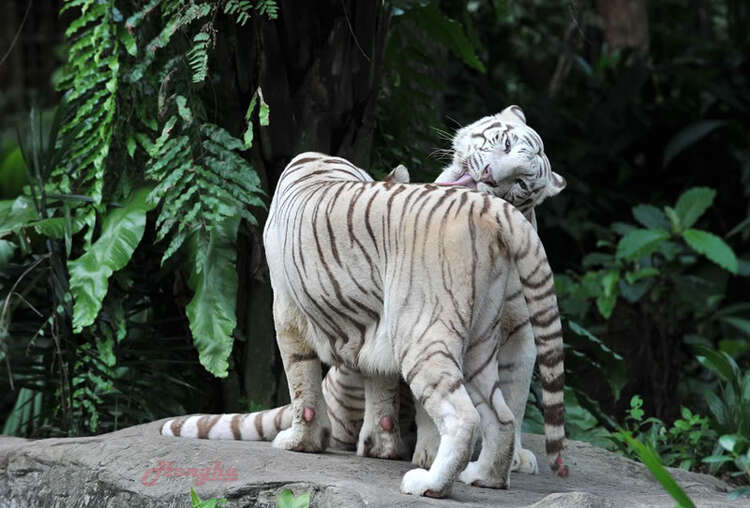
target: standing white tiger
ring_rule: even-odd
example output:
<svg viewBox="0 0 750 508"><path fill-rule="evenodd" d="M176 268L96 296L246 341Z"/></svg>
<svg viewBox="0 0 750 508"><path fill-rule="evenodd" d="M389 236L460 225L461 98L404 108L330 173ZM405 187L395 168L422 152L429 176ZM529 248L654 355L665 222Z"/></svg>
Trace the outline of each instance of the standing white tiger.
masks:
<svg viewBox="0 0 750 508"><path fill-rule="evenodd" d="M564 180L550 170L541 140L534 130L526 126L523 114L518 106L511 106L498 115L488 116L458 131L453 141L453 160L436 182L470 185L506 198L522 210L530 221L535 224L533 206L564 188ZM363 427L364 395L362 375L343 366L330 368L322 386L332 424L334 446L342 448L358 448L358 454L391 458L396 455L398 425L394 425L390 417L398 409L387 410L374 429ZM511 274L512 298L507 301L501 321L503 341L500 346L500 382L516 421L522 421L536 353L528 312L523 298L517 274ZM163 428L163 434L199 437L255 440L273 439L280 430L288 428L291 423L290 406L244 415L227 415L223 418L194 416L168 421ZM437 449L438 438L434 424L421 411L417 414L419 435L413 462L429 468ZM533 454L521 447L520 426L517 426L513 470L536 472L536 460ZM408 173L402 168L390 175L392 181L408 181Z"/></svg>
<svg viewBox="0 0 750 508"><path fill-rule="evenodd" d="M400 490L409 494L445 496L456 477L469 484L500 488L507 487L513 455L515 422L500 389L497 362L502 305L511 294L505 292L513 266L518 270L539 353L543 384L548 457L553 470L567 474L561 458L564 435L562 336L552 277L542 245L532 225L509 203L469 189L375 182L362 170L341 159L308 152L293 159L282 174L270 208L264 238L274 296L274 320L292 401L292 427L277 434L273 446L298 451L320 451L328 447L330 424L322 391L320 361L351 368L365 374L365 397L373 402L366 405L363 428L373 428L392 404L372 397L373 393L395 392L402 375L415 397L438 428L441 442L430 470L414 469L405 475ZM468 463L479 430L482 435L482 451L475 462Z"/></svg>

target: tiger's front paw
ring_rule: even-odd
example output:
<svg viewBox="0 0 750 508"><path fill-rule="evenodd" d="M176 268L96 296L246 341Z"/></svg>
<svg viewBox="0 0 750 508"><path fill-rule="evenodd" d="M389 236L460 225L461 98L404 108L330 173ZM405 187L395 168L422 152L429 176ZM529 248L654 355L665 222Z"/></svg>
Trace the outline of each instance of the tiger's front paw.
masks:
<svg viewBox="0 0 750 508"><path fill-rule="evenodd" d="M399 459L402 452L402 446L397 426L392 418L388 417L382 417L375 428L369 429L363 427L360 433L357 449L357 455L362 456L386 459Z"/></svg>
<svg viewBox="0 0 750 508"><path fill-rule="evenodd" d="M538 474L538 467L535 455L529 450L521 448L516 448L513 459L511 470L529 474Z"/></svg>
<svg viewBox="0 0 750 508"><path fill-rule="evenodd" d="M481 487L501 489L508 489L509 480L505 478L492 478L489 471L482 468L478 462L474 461L469 463L464 470L459 476L458 480L468 485Z"/></svg>
<svg viewBox="0 0 750 508"><path fill-rule="evenodd" d="M430 473L430 471L423 469L414 469L407 472L404 476L402 480L400 489L402 493L406 494L440 498L449 495L452 484L450 481L446 484L441 485L436 476Z"/></svg>
<svg viewBox="0 0 750 508"><path fill-rule="evenodd" d="M299 424L295 422L292 427L279 433L273 441L272 446L276 448L294 451L315 453L324 451L328 446L330 439L331 432L329 427L314 425L316 426Z"/></svg>

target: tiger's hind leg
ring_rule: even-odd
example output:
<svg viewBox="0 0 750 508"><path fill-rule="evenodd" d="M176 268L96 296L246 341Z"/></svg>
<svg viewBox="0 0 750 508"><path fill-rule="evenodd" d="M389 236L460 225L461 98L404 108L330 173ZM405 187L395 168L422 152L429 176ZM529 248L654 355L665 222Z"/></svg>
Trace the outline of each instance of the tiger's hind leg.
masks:
<svg viewBox="0 0 750 508"><path fill-rule="evenodd" d="M339 449L353 451L357 449L358 438L363 421L365 401L364 376L360 373L345 366L331 366L324 378L322 388L331 425L331 447Z"/></svg>
<svg viewBox="0 0 750 508"><path fill-rule="evenodd" d="M414 401L415 411L415 419L417 430L417 437L413 455L411 460L414 464L426 469L430 468L434 460L440 441L440 435L435 424L418 401Z"/></svg>
<svg viewBox="0 0 750 508"><path fill-rule="evenodd" d="M536 358L536 351L533 339L533 332L528 322L516 337L511 337L509 342L500 348L498 367L500 378L500 385L506 398L507 404L511 410L517 423L515 433L515 450L513 460L512 471L517 471L529 474L535 474L539 471L537 461L533 452L522 447L521 432L521 423L524 417L533 370Z"/></svg>
<svg viewBox="0 0 750 508"><path fill-rule="evenodd" d="M523 422L536 356L533 330L529 321L528 308L521 291L521 285L517 275L510 275L506 292L509 296L504 304L502 312L501 344L498 356L498 364L500 383L504 395L517 423L515 434L515 449L512 470L535 475L538 471L537 459L532 451L522 448L521 433L521 422Z"/></svg>
<svg viewBox="0 0 750 508"><path fill-rule="evenodd" d="M414 347L407 352L401 366L402 373L413 393L426 412L435 422L440 434L440 444L434 460L429 470L419 468L408 471L402 479L401 488L402 493L442 497L448 494L458 473L464 469L470 458L474 442L478 432L479 416L464 385L463 374L456 358L460 358L462 347L461 338L451 333L427 333L432 336L423 338L424 348Z"/></svg>
<svg viewBox="0 0 750 508"><path fill-rule="evenodd" d="M357 455L388 459L397 459L402 452L401 447L398 416L399 412L399 376L368 376L364 378L365 394L365 413L357 448Z"/></svg>
<svg viewBox="0 0 750 508"><path fill-rule="evenodd" d="M515 423L514 416L505 401L500 387L497 364L497 342L489 340L475 345L467 355L465 371L467 375L466 380L470 395L481 417L482 443L481 450L478 459L469 463L459 477L460 481L470 485L495 488L508 488L515 443Z"/></svg>
<svg viewBox="0 0 750 508"><path fill-rule="evenodd" d="M307 326L303 316L298 311L277 295L273 307L277 339L288 383L293 414L291 427L279 433L273 441L273 447L289 450L307 452L319 452L325 450L329 444L331 428L321 385L322 378L321 363L317 355L304 339Z"/></svg>

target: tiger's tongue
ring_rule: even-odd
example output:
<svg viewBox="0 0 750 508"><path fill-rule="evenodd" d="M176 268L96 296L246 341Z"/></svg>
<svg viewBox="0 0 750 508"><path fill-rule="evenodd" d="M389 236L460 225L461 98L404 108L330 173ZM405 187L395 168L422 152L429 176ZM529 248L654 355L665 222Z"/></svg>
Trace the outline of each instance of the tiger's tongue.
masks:
<svg viewBox="0 0 750 508"><path fill-rule="evenodd" d="M438 183L438 185L445 186L463 186L468 187L474 189L476 188L476 182L467 171L460 177L456 180L452 182L448 182Z"/></svg>

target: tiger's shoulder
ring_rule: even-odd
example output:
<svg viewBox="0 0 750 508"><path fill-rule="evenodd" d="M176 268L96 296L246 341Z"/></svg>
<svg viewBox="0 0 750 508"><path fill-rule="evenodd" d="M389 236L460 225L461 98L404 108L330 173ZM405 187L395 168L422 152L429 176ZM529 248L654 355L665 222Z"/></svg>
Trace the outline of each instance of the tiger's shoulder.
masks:
<svg viewBox="0 0 750 508"><path fill-rule="evenodd" d="M307 181L312 178L322 179L358 181L372 182L372 178L368 172L344 158L317 152L302 152L294 157L286 166L279 179L279 185L284 186L301 181Z"/></svg>

